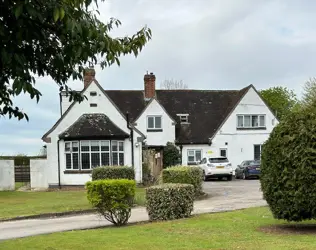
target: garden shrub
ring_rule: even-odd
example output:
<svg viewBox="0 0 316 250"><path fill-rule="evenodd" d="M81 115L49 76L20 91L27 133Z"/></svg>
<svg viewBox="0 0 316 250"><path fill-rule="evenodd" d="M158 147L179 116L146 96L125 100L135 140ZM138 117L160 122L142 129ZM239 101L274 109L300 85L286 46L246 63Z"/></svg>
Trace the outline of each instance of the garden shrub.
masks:
<svg viewBox="0 0 316 250"><path fill-rule="evenodd" d="M194 189L193 185L189 184L180 184L169 183L150 187L146 189L146 206L150 221L163 220L170 220L184 218L190 216L193 209L194 193Z"/></svg>
<svg viewBox="0 0 316 250"><path fill-rule="evenodd" d="M125 179L134 180L135 178L135 172L133 168L128 166L106 166L102 167L98 167L93 169L92 172L92 180L112 179Z"/></svg>
<svg viewBox="0 0 316 250"><path fill-rule="evenodd" d="M155 179L153 175L152 176L151 171L147 163L143 163L142 166L142 181L143 185L148 186L152 185L155 181Z"/></svg>
<svg viewBox="0 0 316 250"><path fill-rule="evenodd" d="M163 183L175 183L192 184L194 187L196 197L203 193L202 192L203 174L201 167L181 166L173 166L175 167L170 167L162 171L162 175Z"/></svg>
<svg viewBox="0 0 316 250"><path fill-rule="evenodd" d="M115 179L109 180L103 180L91 181L86 183L87 197L92 206L96 208L97 212L102 215L105 219L109 221L115 225L120 226L126 224L131 215L131 209L133 205L136 187L136 184L134 180L120 179Z"/></svg>
<svg viewBox="0 0 316 250"><path fill-rule="evenodd" d="M180 161L181 155L179 150L174 143L170 142L168 142L164 148L163 151L163 167L165 168L167 167L176 165L180 163Z"/></svg>
<svg viewBox="0 0 316 250"><path fill-rule="evenodd" d="M269 206L275 218L290 221L300 221L308 219L316 219L316 187L315 183L316 179L316 108L313 107L299 112L294 112L282 120L274 129L269 138L262 147L261 175L260 179L263 195Z"/></svg>

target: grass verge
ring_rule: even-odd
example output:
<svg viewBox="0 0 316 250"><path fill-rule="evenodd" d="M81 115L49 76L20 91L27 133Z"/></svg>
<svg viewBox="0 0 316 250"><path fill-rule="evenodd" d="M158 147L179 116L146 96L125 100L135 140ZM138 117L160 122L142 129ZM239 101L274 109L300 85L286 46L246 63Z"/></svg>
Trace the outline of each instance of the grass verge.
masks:
<svg viewBox="0 0 316 250"><path fill-rule="evenodd" d="M109 227L109 228L58 233L47 235L5 241L1 242L1 247L6 250L25 249L61 249L66 250L75 249L79 250L90 249L132 249L145 250L149 249L153 250L158 249L228 249L267 249L271 250L290 249L316 249L315 235L282 235L262 232L257 228L273 224L280 224L286 222L274 220L268 208L253 208L232 212L209 214L194 217L189 219L165 222L142 224L118 228ZM308 223L316 223L314 220Z"/></svg>
<svg viewBox="0 0 316 250"><path fill-rule="evenodd" d="M46 213L66 212L73 211L90 209L92 208L87 199L85 190L81 190L79 191L64 191L42 192L28 192L10 191L6 191L0 192L0 219L12 218L14 217L21 216L36 215ZM135 198L135 203L138 205L145 205L145 190L142 188L137 188Z"/></svg>

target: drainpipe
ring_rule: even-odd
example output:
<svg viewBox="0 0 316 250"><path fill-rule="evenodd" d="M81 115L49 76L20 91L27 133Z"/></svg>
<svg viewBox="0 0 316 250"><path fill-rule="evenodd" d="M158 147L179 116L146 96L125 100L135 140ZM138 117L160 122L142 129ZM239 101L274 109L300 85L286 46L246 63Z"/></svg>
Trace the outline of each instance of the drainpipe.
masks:
<svg viewBox="0 0 316 250"><path fill-rule="evenodd" d="M127 124L127 128L130 129L130 135L132 147L131 146L132 160L132 167L134 167L134 145L133 130L131 126L130 127L129 118L129 114L130 113L126 112L126 118Z"/></svg>
<svg viewBox="0 0 316 250"><path fill-rule="evenodd" d="M60 114L62 117L62 96L60 91L59 95L60 101L59 105L60 103Z"/></svg>
<svg viewBox="0 0 316 250"><path fill-rule="evenodd" d="M183 145L180 145L180 163L182 166L182 155L183 149Z"/></svg>
<svg viewBox="0 0 316 250"><path fill-rule="evenodd" d="M60 149L59 151L60 147L59 145L60 145L59 141L60 143L60 139L59 138L57 142L57 146L58 162L58 185L59 189L61 189L61 185L60 170Z"/></svg>

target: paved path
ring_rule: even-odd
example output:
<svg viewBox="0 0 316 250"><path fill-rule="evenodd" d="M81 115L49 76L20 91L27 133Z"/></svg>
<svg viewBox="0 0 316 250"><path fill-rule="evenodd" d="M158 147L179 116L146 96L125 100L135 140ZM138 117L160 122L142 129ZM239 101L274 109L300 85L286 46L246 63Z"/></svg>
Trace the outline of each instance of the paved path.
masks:
<svg viewBox="0 0 316 250"><path fill-rule="evenodd" d="M260 206L265 206L266 202L262 199L262 195L259 189L259 181L236 181L228 182L223 181L221 182L206 182L204 185L204 190L212 195L209 199L195 202L194 210L194 214L235 210L244 208ZM0 223L0 240L25 237L30 236L50 233L64 231L83 229L94 228L108 225L112 225L101 217L95 214L90 214L88 215L80 215L48 219L38 219L4 222ZM147 221L148 217L145 208L134 208L129 222L138 222Z"/></svg>

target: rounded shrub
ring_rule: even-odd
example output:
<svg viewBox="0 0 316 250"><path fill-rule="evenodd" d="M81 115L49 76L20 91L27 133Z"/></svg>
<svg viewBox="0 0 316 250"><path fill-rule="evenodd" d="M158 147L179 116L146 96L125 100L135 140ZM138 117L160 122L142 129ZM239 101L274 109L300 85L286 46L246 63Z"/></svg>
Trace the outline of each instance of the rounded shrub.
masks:
<svg viewBox="0 0 316 250"><path fill-rule="evenodd" d="M263 195L269 206L275 218L290 221L300 221L308 219L316 219L316 187L315 183L316 179L316 109L312 108L298 112L294 112L279 123L274 129L269 138L262 147L261 176L260 178Z"/></svg>
<svg viewBox="0 0 316 250"><path fill-rule="evenodd" d="M203 173L201 168L199 167L183 166L173 166L175 167L170 167L162 171L162 177L163 183L175 183L192 184L194 187L195 195L198 196L202 194Z"/></svg>
<svg viewBox="0 0 316 250"><path fill-rule="evenodd" d="M193 185L189 184L179 184L167 183L169 184L164 184L150 187L146 189L146 206L150 221L165 220L171 220L176 219L185 218L190 216L193 210L194 194L194 189Z"/></svg>
<svg viewBox="0 0 316 250"><path fill-rule="evenodd" d="M97 212L102 215L105 219L118 226L125 225L128 221L131 215L131 209L133 205L136 187L136 184L134 180L120 179L118 180L114 179L112 180L103 180L91 181L86 183L87 197L92 206L96 208Z"/></svg>
<svg viewBox="0 0 316 250"><path fill-rule="evenodd" d="M93 169L92 172L92 180L112 179L125 179L134 180L135 178L135 172L133 168L128 166L105 166L101 167L98 167Z"/></svg>

